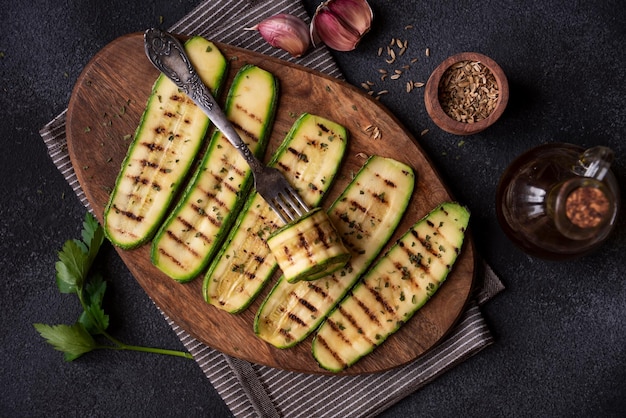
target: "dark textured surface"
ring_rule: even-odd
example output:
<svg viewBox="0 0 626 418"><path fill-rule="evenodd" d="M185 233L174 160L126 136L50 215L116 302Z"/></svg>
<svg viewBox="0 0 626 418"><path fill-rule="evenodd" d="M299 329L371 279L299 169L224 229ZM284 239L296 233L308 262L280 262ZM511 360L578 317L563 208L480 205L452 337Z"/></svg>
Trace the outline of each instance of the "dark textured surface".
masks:
<svg viewBox="0 0 626 418"><path fill-rule="evenodd" d="M375 26L355 52L334 54L348 81L356 85L366 80L375 81L375 90L390 90L380 99L417 138L424 128L431 131L419 139L457 198L473 210L472 226L477 247L508 288L483 309L497 343L385 412L383 416L624 416L626 410L626 280L623 274L626 225L622 215L617 228L599 252L573 262L548 262L526 256L511 245L496 222L494 198L498 178L514 157L535 145L562 140L587 147L604 143L616 152L614 170L622 184L626 179L626 100L623 93L626 82L626 5L620 1L509 2L371 1L376 15ZM118 36L154 25L167 27L192 9L196 1L114 2L33 1L4 3L0 19L0 97L3 113L0 135L3 141L0 222L2 281L0 288L0 416L228 416L228 410L194 362L178 358L129 352L94 352L70 364L41 340L31 325L35 322L72 323L80 310L73 296L59 295L53 280L56 253L66 239L79 236L84 210L50 160L37 131L67 106L73 84L85 64L99 49ZM495 127L466 139L444 133L431 124L424 109L421 90L405 93L405 80L426 81L431 70L447 56L466 50L480 51L498 61L509 78L511 97L508 109ZM108 245L97 262L104 269L110 290L105 305L113 320L112 334L130 343L182 349L181 343ZM394 37L410 41L405 63L412 57L420 58L399 81L380 83L376 69L388 66L375 52ZM310 12L318 2L306 1Z"/></svg>

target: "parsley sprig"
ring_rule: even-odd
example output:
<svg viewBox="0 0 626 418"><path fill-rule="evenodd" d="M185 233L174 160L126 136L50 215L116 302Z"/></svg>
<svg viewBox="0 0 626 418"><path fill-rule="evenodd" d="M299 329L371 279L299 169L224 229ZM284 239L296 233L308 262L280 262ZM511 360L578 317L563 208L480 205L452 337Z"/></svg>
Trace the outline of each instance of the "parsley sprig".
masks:
<svg viewBox="0 0 626 418"><path fill-rule="evenodd" d="M57 350L63 352L65 361L72 361L84 354L97 349L129 350L170 355L188 358L193 358L188 352L124 344L106 331L109 326L109 317L105 312L102 305L106 288L106 283L98 272L91 272L91 267L105 238L103 229L98 222L90 213L86 213L83 225L82 240L75 239L67 240L58 255L59 259L55 264L56 274L56 284L62 294L76 294L83 309L77 321L71 325L62 324L56 325L50 325L39 323L34 324L35 328L43 338ZM99 342L105 339L105 343Z"/></svg>

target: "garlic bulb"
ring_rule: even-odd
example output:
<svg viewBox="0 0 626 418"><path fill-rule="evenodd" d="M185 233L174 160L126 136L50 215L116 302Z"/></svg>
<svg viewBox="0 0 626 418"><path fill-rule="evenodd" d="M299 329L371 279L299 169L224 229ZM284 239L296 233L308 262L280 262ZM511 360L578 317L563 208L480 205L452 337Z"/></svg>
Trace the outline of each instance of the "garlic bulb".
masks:
<svg viewBox="0 0 626 418"><path fill-rule="evenodd" d="M373 13L371 8L366 0L329 0L319 5L312 20L310 28L310 34L314 47L319 43L323 43L334 50L341 51L351 51L356 47L363 35L369 31L373 18Z"/></svg>
<svg viewBox="0 0 626 418"><path fill-rule="evenodd" d="M248 30L257 30L264 39L272 46L283 49L294 57L299 57L307 51L310 45L310 36L307 24L301 19L295 16L288 14L279 14L264 20L253 27L245 29Z"/></svg>

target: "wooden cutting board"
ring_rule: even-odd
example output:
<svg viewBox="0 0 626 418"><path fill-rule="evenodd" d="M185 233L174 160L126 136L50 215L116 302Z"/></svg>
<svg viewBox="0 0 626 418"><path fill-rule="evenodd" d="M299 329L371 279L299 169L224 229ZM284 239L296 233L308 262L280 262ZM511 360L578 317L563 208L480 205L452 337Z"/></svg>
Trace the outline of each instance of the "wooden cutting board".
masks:
<svg viewBox="0 0 626 418"><path fill-rule="evenodd" d="M246 63L257 65L275 74L280 81L280 101L267 155L271 155L292 125L296 116L304 112L314 113L344 125L351 132L347 155L335 184L322 205L328 207L364 163L366 155L375 154L396 159L414 167L417 179L415 191L408 209L391 242L395 240L414 223L441 202L451 200L451 196L426 155L414 139L384 107L360 90L346 83L299 66L256 53L223 44L216 44L230 61L229 82L240 67ZM159 74L144 55L142 33L125 35L110 43L91 60L80 75L73 90L67 115L67 136L69 153L79 181L98 219L102 222L104 208L154 82ZM121 257L143 289L172 320L195 338L213 348L229 355L253 362L287 370L311 373L326 373L316 363L310 352L312 336L294 348L283 350L275 348L256 337L252 329L254 317L271 284L247 310L237 315L227 313L207 304L201 294L202 276L187 284L178 283L161 273L150 261L150 245L132 251L118 250ZM343 373L356 374L383 371L409 362L435 346L452 328L462 313L472 289L475 267L475 256L472 240L468 238L453 270L444 284L431 300L399 331L369 355ZM375 138L375 132L380 132L380 138ZM415 107L422 104L416 100Z"/></svg>

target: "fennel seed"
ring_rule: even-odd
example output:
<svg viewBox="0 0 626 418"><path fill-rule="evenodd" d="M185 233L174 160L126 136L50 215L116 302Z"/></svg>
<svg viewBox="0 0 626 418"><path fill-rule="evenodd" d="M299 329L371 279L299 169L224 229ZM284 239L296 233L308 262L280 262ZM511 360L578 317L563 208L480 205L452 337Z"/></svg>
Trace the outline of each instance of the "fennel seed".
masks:
<svg viewBox="0 0 626 418"><path fill-rule="evenodd" d="M499 89L493 73L481 63L466 60L453 65L445 71L438 87L439 100L445 113L458 122L475 123L488 117L495 108L499 97Z"/></svg>

